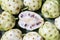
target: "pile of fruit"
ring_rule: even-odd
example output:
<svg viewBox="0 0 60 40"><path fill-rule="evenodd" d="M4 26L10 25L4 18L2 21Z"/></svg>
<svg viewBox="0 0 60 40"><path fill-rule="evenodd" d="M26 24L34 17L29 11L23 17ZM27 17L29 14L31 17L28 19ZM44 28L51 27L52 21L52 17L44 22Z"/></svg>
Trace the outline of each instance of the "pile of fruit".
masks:
<svg viewBox="0 0 60 40"><path fill-rule="evenodd" d="M60 40L60 0L0 0L0 37L1 35L0 40Z"/></svg>

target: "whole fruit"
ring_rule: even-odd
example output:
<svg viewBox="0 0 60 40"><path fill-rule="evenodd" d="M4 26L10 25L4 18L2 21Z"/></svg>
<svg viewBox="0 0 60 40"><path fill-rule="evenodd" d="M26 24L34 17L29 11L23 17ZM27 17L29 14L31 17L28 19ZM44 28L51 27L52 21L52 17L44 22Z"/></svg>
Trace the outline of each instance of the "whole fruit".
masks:
<svg viewBox="0 0 60 40"><path fill-rule="evenodd" d="M3 10L7 11L12 14L18 14L21 10L22 6L23 8L23 4L22 0L2 0L1 6Z"/></svg>
<svg viewBox="0 0 60 40"><path fill-rule="evenodd" d="M44 40L59 40L59 31L57 30L55 25L50 22L45 22L45 23L41 28L40 26L39 33L40 35L46 39Z"/></svg>
<svg viewBox="0 0 60 40"><path fill-rule="evenodd" d="M4 33L1 39L2 40L22 40L22 32L18 29L12 29Z"/></svg>
<svg viewBox="0 0 60 40"><path fill-rule="evenodd" d="M24 5L29 8L27 9L33 11L40 9L42 4L42 0L24 0Z"/></svg>
<svg viewBox="0 0 60 40"><path fill-rule="evenodd" d="M14 17L9 13L5 11L4 12L3 11L1 15L0 13L0 30L6 31L7 30L12 29L15 25L15 17Z"/></svg>
<svg viewBox="0 0 60 40"><path fill-rule="evenodd" d="M43 40L43 38L36 32L30 32L26 34L23 38L23 40Z"/></svg>
<svg viewBox="0 0 60 40"><path fill-rule="evenodd" d="M42 9L42 15L46 18L55 18L59 16L60 15L59 8L59 4L58 0L48 0L43 4Z"/></svg>

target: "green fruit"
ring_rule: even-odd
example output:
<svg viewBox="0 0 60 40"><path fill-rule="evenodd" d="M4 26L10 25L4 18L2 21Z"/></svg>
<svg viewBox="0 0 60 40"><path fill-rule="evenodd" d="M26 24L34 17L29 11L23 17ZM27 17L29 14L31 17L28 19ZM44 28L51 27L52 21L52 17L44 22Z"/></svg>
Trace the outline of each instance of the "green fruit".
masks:
<svg viewBox="0 0 60 40"><path fill-rule="evenodd" d="M22 40L22 32L18 29L12 29L4 33L1 39L2 40Z"/></svg>
<svg viewBox="0 0 60 40"><path fill-rule="evenodd" d="M3 10L7 11L12 14L18 14L19 12L20 10L21 12L21 9L23 5L23 4L22 0L2 0L2 2L1 6Z"/></svg>
<svg viewBox="0 0 60 40"><path fill-rule="evenodd" d="M27 9L33 11L40 9L42 4L42 0L24 0L24 5L29 8Z"/></svg>
<svg viewBox="0 0 60 40"><path fill-rule="evenodd" d="M1 0L0 1L0 6L2 2L1 1Z"/></svg>
<svg viewBox="0 0 60 40"><path fill-rule="evenodd" d="M5 31L10 29L14 27L15 25L15 19L12 15L5 11L4 12L3 11L1 15L0 13L0 30L5 30Z"/></svg>
<svg viewBox="0 0 60 40"><path fill-rule="evenodd" d="M59 4L58 0L50 0L52 1L49 0L45 2L42 7L42 15L46 18L54 18L58 17L60 13L59 10Z"/></svg>
<svg viewBox="0 0 60 40"><path fill-rule="evenodd" d="M26 34L23 38L23 40L43 40L43 38L36 32L30 32Z"/></svg>
<svg viewBox="0 0 60 40"><path fill-rule="evenodd" d="M45 24L39 29L39 33L43 38L44 36L45 40L58 40L59 38L59 31L57 30L55 25L49 22L45 22Z"/></svg>

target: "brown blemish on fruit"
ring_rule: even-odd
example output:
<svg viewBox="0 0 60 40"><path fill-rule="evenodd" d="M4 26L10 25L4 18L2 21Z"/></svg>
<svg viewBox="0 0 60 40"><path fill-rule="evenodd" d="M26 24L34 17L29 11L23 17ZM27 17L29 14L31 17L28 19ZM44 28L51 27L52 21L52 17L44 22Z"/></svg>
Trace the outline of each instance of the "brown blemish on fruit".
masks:
<svg viewBox="0 0 60 40"><path fill-rule="evenodd" d="M2 17L2 20L4 20L4 17Z"/></svg>
<svg viewBox="0 0 60 40"><path fill-rule="evenodd" d="M19 7L17 7L16 10L19 10Z"/></svg>
<svg viewBox="0 0 60 40"><path fill-rule="evenodd" d="M10 28L12 25L13 24L10 24Z"/></svg>
<svg viewBox="0 0 60 40"><path fill-rule="evenodd" d="M6 16L6 14L3 14L3 16Z"/></svg>
<svg viewBox="0 0 60 40"><path fill-rule="evenodd" d="M12 36L12 34L9 35Z"/></svg>
<svg viewBox="0 0 60 40"><path fill-rule="evenodd" d="M32 6L35 7L35 5Z"/></svg>
<svg viewBox="0 0 60 40"><path fill-rule="evenodd" d="M10 3L9 6L11 6Z"/></svg>
<svg viewBox="0 0 60 40"><path fill-rule="evenodd" d="M12 1L15 2L15 0Z"/></svg>
<svg viewBox="0 0 60 40"><path fill-rule="evenodd" d="M11 21L9 19L6 21Z"/></svg>

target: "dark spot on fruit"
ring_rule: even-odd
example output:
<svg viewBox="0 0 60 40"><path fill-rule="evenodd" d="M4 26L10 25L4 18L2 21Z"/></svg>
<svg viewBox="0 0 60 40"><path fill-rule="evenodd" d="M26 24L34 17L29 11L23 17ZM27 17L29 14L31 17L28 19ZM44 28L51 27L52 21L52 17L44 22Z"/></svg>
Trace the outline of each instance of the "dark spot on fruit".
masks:
<svg viewBox="0 0 60 40"><path fill-rule="evenodd" d="M0 25L1 27L1 23Z"/></svg>
<svg viewBox="0 0 60 40"><path fill-rule="evenodd" d="M12 36L12 34L9 35Z"/></svg>
<svg viewBox="0 0 60 40"><path fill-rule="evenodd" d="M35 1L33 0L33 4Z"/></svg>
<svg viewBox="0 0 60 40"><path fill-rule="evenodd" d="M38 22L38 23L35 24L38 25L42 22Z"/></svg>
<svg viewBox="0 0 60 40"><path fill-rule="evenodd" d="M21 14L21 18L23 18L23 14Z"/></svg>
<svg viewBox="0 0 60 40"><path fill-rule="evenodd" d="M35 24L31 25L34 26L35 26Z"/></svg>
<svg viewBox="0 0 60 40"><path fill-rule="evenodd" d="M51 32L51 30L48 31Z"/></svg>
<svg viewBox="0 0 60 40"><path fill-rule="evenodd" d="M12 25L13 24L10 24L10 28Z"/></svg>
<svg viewBox="0 0 60 40"><path fill-rule="evenodd" d="M36 5L32 6L35 7L35 6Z"/></svg>
<svg viewBox="0 0 60 40"><path fill-rule="evenodd" d="M19 30L18 33L20 33Z"/></svg>
<svg viewBox="0 0 60 40"><path fill-rule="evenodd" d="M16 10L19 10L19 7L17 7Z"/></svg>
<svg viewBox="0 0 60 40"><path fill-rule="evenodd" d="M31 15L31 17L34 17L34 15Z"/></svg>
<svg viewBox="0 0 60 40"><path fill-rule="evenodd" d="M11 21L9 19L6 21Z"/></svg>
<svg viewBox="0 0 60 40"><path fill-rule="evenodd" d="M27 15L30 16L30 13Z"/></svg>
<svg viewBox="0 0 60 40"><path fill-rule="evenodd" d="M40 2L38 1L37 1L38 3Z"/></svg>
<svg viewBox="0 0 60 40"><path fill-rule="evenodd" d="M52 3L49 4L52 5Z"/></svg>
<svg viewBox="0 0 60 40"><path fill-rule="evenodd" d="M15 2L15 0L12 1Z"/></svg>
<svg viewBox="0 0 60 40"><path fill-rule="evenodd" d="M56 38L57 38L57 36L53 37Z"/></svg>
<svg viewBox="0 0 60 40"><path fill-rule="evenodd" d="M6 16L6 14L3 14L3 16Z"/></svg>
<svg viewBox="0 0 60 40"><path fill-rule="evenodd" d="M8 1L9 1L10 0L8 0Z"/></svg>
<svg viewBox="0 0 60 40"><path fill-rule="evenodd" d="M11 6L10 3L9 6Z"/></svg>
<svg viewBox="0 0 60 40"><path fill-rule="evenodd" d="M12 13L12 10L9 11Z"/></svg>
<svg viewBox="0 0 60 40"><path fill-rule="evenodd" d="M34 36L33 39L34 40Z"/></svg>
<svg viewBox="0 0 60 40"><path fill-rule="evenodd" d="M52 34L49 36L52 37Z"/></svg>
<svg viewBox="0 0 60 40"><path fill-rule="evenodd" d="M43 35L46 36L46 34Z"/></svg>
<svg viewBox="0 0 60 40"><path fill-rule="evenodd" d="M26 27L27 25L28 24L23 25Z"/></svg>
<svg viewBox="0 0 60 40"><path fill-rule="evenodd" d="M12 23L16 22L14 21L13 19Z"/></svg>
<svg viewBox="0 0 60 40"><path fill-rule="evenodd" d="M0 17L1 19L1 15Z"/></svg>
<svg viewBox="0 0 60 40"><path fill-rule="evenodd" d="M17 2L18 4L18 1Z"/></svg>
<svg viewBox="0 0 60 40"><path fill-rule="evenodd" d="M2 20L4 20L4 17L2 17Z"/></svg>
<svg viewBox="0 0 60 40"><path fill-rule="evenodd" d="M56 11L53 12L56 13Z"/></svg>

